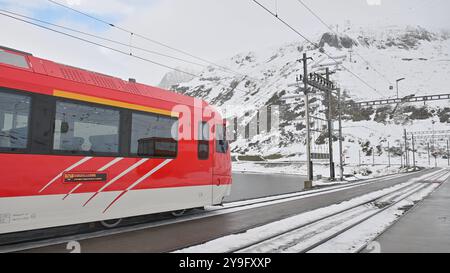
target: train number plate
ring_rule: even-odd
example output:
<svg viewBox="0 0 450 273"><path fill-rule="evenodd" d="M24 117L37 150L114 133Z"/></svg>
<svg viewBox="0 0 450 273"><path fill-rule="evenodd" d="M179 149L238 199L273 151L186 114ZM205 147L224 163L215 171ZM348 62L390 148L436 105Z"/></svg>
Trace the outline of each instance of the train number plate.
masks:
<svg viewBox="0 0 450 273"><path fill-rule="evenodd" d="M93 172L92 173L86 172L81 173L81 172L74 173L68 172L63 175L64 182L103 182L107 181L107 173L103 173Z"/></svg>

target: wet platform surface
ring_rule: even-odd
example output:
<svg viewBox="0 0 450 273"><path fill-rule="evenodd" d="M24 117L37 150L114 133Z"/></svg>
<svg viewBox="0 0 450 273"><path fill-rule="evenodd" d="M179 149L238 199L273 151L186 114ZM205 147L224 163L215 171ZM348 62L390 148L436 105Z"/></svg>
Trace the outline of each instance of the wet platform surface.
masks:
<svg viewBox="0 0 450 273"><path fill-rule="evenodd" d="M403 217L376 240L380 243L382 253L450 253L450 182L448 178L440 187Z"/></svg>

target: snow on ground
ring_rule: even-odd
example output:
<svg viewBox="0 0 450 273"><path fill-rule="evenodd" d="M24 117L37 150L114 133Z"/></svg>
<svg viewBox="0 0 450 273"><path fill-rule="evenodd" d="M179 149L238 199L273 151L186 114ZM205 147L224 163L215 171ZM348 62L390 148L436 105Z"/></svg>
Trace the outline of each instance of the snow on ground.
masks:
<svg viewBox="0 0 450 273"><path fill-rule="evenodd" d="M425 120L416 120L403 124L389 123L385 124L373 121L345 121L342 123L344 140L343 145L343 159L345 164L357 165L358 164L381 164L388 165L390 159L391 164L400 166L403 160L400 156L395 154L392 149L404 151L404 130L406 129L408 133L412 132L429 131L445 131L450 130L450 123L439 123L437 118L433 117ZM286 143L280 147L280 132L273 132L268 135L257 135L251 139L251 143L261 143L267 140L267 145L257 145L247 148L249 149L245 154L248 156L268 156L276 154L282 156L282 161L306 161L306 145L301 141L295 141L291 143ZM431 158L431 162L428 161L428 149L427 145L429 142L431 154L434 150L439 151L441 155L437 157L437 166L448 166L448 161L444 156L447 148L446 141L448 139L438 135L435 136L435 144L432 137L424 138L420 138L416 135L415 141L416 161L418 166L435 166L434 158ZM339 142L333 142L334 158L334 162L339 163ZM241 138L231 144L232 147L238 147L245 146L247 140ZM312 146L313 153L319 149L325 149L325 154L328 150L327 145ZM292 127L291 133L302 137L306 130L297 131ZM375 149L375 156L373 157L371 152L366 152L371 149ZM411 150L412 144L409 136L408 146ZM333 128L339 128L336 122ZM391 147L391 154L387 151ZM410 150L411 160L412 162L412 153ZM366 151L362 149L366 145ZM240 154L234 154L236 157Z"/></svg>
<svg viewBox="0 0 450 273"><path fill-rule="evenodd" d="M238 161L233 163L233 172L248 173L274 174L291 175L296 175L307 176L307 168L305 163L301 162L272 162L274 161L266 162L260 162ZM345 166L344 170L345 180L350 181L368 179L393 174L406 172L407 170L398 166L393 166L389 167L386 165L364 166L358 166L354 165L352 166ZM323 177L329 177L329 165L322 163L314 163L314 176L319 175ZM313 184L317 186L322 185L330 185L330 182L320 179ZM339 177L339 170L336 168L336 176Z"/></svg>
<svg viewBox="0 0 450 273"><path fill-rule="evenodd" d="M327 253L331 252L336 253L343 253L356 252L360 250L399 219L406 212L405 208L412 206L426 197L439 187L439 184L434 183L424 190L417 193L400 202L394 206L379 214L358 226L345 232L339 236L316 248L311 251L313 253Z"/></svg>
<svg viewBox="0 0 450 273"><path fill-rule="evenodd" d="M241 247L244 247L252 243L256 243L267 238L294 228L331 215L346 209L359 205L393 192L411 184L424 180L439 172L439 170L431 173L423 175L419 177L411 179L407 182L388 188L377 191L337 204L307 212L278 221L255 228L247 230L246 232L237 234L230 235L216 239L201 245L194 246L177 251L179 253L214 253L229 252Z"/></svg>
<svg viewBox="0 0 450 273"><path fill-rule="evenodd" d="M416 120L410 123L404 124L385 124L372 121L344 122L343 127L343 133L345 138L344 147L345 162L351 164L358 164L360 160L362 164L388 164L389 158L388 147L393 148L402 148L404 151L404 129L408 132L450 130L450 124L437 122L436 117L423 120ZM418 139L416 135L415 144L417 165L422 166L428 166L428 156L427 145L429 142L433 151L433 141L431 137L424 139ZM381 151L376 150L375 157L370 156L366 156L360 145L360 141L368 142L368 148L380 146ZM402 159L398 156L390 154L391 164L400 165ZM447 160L443 158L438 158L438 165L447 166ZM446 148L446 143L440 142L436 142L436 148ZM335 151L338 151L338 146L336 142L334 146ZM335 155L334 161L339 160L339 156ZM409 148L411 149L411 140L409 140ZM431 162L434 167L434 157ZM412 158L412 151L410 153ZM447 100L446 104L448 108ZM440 138L436 137L436 140Z"/></svg>

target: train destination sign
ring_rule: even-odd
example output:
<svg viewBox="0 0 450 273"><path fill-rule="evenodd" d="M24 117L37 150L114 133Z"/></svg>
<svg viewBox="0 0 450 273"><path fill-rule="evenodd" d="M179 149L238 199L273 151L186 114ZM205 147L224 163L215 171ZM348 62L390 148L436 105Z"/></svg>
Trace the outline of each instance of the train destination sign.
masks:
<svg viewBox="0 0 450 273"><path fill-rule="evenodd" d="M81 173L65 173L63 177L65 183L66 182L105 182L107 179L107 173L100 173L94 172L90 173L88 172L85 172Z"/></svg>

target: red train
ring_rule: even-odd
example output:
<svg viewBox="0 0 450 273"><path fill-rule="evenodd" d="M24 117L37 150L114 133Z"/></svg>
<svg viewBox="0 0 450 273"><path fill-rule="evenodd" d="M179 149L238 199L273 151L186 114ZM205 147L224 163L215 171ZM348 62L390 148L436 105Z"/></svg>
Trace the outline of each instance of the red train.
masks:
<svg viewBox="0 0 450 273"><path fill-rule="evenodd" d="M226 125L219 114L205 102L169 91L84 70L34 57L30 54L0 46L0 234L82 223L110 220L162 212L168 212L219 204L229 194L232 181L230 152L226 138Z"/></svg>

